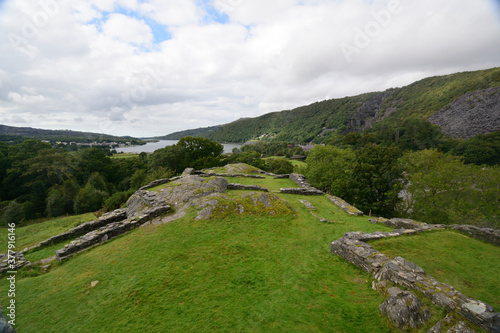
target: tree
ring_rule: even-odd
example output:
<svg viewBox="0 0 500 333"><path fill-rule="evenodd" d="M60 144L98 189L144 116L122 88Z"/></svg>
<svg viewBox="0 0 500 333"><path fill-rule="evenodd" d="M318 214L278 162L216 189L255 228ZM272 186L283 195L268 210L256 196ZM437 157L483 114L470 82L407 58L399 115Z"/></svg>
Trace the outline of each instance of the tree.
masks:
<svg viewBox="0 0 500 333"><path fill-rule="evenodd" d="M115 175L113 168L113 162L103 151L96 148L87 148L89 149L84 149L79 152L79 161L78 165L79 169L77 175L77 179L79 180L80 184L84 184L87 180L94 172L98 172L102 175L108 180L112 180Z"/></svg>
<svg viewBox="0 0 500 333"><path fill-rule="evenodd" d="M9 223L13 223L17 224L23 220L24 218L23 206L16 201L15 200L10 202L8 206L5 208L3 216L3 222L6 227Z"/></svg>
<svg viewBox="0 0 500 333"><path fill-rule="evenodd" d="M324 146L318 145L309 152L306 160L307 164L305 171L305 175L310 182L316 187L328 193L343 197L348 193L348 187L352 172L355 156L354 152L350 149L342 149L331 146Z"/></svg>
<svg viewBox="0 0 500 333"><path fill-rule="evenodd" d="M461 158L441 153L436 150L426 150L412 153L406 153L402 159L401 164L405 172L406 189L409 194L408 199L400 209L400 211L415 219L430 223L449 224L453 223L460 224L473 224L487 226L498 226L498 217L500 213L500 170L498 166L490 167L471 165L465 165Z"/></svg>
<svg viewBox="0 0 500 333"><path fill-rule="evenodd" d="M49 190L49 193L47 199L47 206L46 211L48 216L55 217L68 214L74 214L74 200L80 189L80 188L76 180L73 178L64 182L62 185L53 187Z"/></svg>
<svg viewBox="0 0 500 333"><path fill-rule="evenodd" d="M273 158L265 161L265 170L276 174L288 174L293 173L293 164L289 161L283 158Z"/></svg>
<svg viewBox="0 0 500 333"><path fill-rule="evenodd" d="M365 212L372 211L376 214L391 217L395 214L397 205L401 199L398 196L403 187L402 180L402 171L398 164L398 159L401 154L399 148L382 146L368 145L356 151L356 160L353 166L352 173L345 198Z"/></svg>
<svg viewBox="0 0 500 333"><path fill-rule="evenodd" d="M96 211L102 208L104 200L108 198L108 194L95 188L88 182L78 193L76 196L74 204L74 209L75 213L79 214Z"/></svg>
<svg viewBox="0 0 500 333"><path fill-rule="evenodd" d="M175 145L156 150L148 159L148 167L150 172L157 168L162 167L169 169L176 173L181 173L186 167L205 168L216 166L220 163L220 157L223 151L223 145L205 138L186 137L180 139L179 142Z"/></svg>

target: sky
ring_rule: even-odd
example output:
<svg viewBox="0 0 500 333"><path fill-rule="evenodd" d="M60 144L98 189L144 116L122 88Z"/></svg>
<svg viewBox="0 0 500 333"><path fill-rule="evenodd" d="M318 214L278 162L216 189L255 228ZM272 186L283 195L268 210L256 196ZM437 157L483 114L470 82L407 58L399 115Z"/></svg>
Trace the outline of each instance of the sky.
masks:
<svg viewBox="0 0 500 333"><path fill-rule="evenodd" d="M87 131L123 136L150 137L163 135L182 130L223 124L245 117L254 117L270 112L289 109L327 99L344 97L406 85L426 77L500 66L500 0L161 0L0 0L0 124L12 126Z"/></svg>

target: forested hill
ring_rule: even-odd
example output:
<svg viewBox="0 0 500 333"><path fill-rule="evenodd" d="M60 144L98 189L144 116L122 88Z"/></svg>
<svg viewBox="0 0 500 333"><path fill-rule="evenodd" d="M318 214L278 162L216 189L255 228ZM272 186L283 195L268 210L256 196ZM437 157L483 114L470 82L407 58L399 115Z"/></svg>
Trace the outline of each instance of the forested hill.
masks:
<svg viewBox="0 0 500 333"><path fill-rule="evenodd" d="M444 109L449 110L448 106L470 92L478 92L474 98L490 97L499 92L499 89L484 94L480 91L500 86L500 67L486 70L459 73L443 76L430 77L401 88L395 88L380 92L367 93L358 96L327 100L290 110L270 113L256 118L247 118L223 125L214 130L197 132L199 136L207 137L218 142L242 142L258 138L274 141L284 141L300 143L313 141L318 143L326 141L337 134L345 135L351 132L362 132L373 127L376 123L378 127L388 126L393 129L403 125L404 121L423 121ZM471 128L461 128L461 132L468 131L467 137L500 130L500 121L492 126L491 119L500 119L500 104L482 103L489 109L476 110L482 106L470 100L470 103L461 103L460 112L446 112L446 123L454 124L453 128L467 126L470 121L463 122L464 116L475 122ZM499 101L494 95L491 99ZM490 117L482 117L486 113Z"/></svg>
<svg viewBox="0 0 500 333"><path fill-rule="evenodd" d="M27 139L35 139L52 141L73 142L85 143L94 142L130 142L135 144L139 144L143 142L142 140L130 137L120 137L96 133L72 131L68 130L50 130L38 129L27 127L15 127L3 125L0 124L0 141L10 141L21 142Z"/></svg>
<svg viewBox="0 0 500 333"><path fill-rule="evenodd" d="M221 127L221 125L217 126L207 127L202 128L186 130L173 133L163 136L158 137L154 137L153 139L164 140L178 140L184 137L206 137Z"/></svg>

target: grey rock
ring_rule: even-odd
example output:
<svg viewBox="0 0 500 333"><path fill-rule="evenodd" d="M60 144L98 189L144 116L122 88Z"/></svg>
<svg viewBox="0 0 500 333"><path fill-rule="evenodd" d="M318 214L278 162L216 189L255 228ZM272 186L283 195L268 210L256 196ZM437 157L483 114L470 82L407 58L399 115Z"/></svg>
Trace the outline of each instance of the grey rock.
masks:
<svg viewBox="0 0 500 333"><path fill-rule="evenodd" d="M244 185L236 183L229 183L231 184L227 184L227 189L230 190L244 190L261 191L268 192L268 189L260 186L252 185Z"/></svg>
<svg viewBox="0 0 500 333"><path fill-rule="evenodd" d="M9 322L9 318L5 315L2 307L0 305L0 333L16 333L16 331Z"/></svg>
<svg viewBox="0 0 500 333"><path fill-rule="evenodd" d="M316 210L315 208L309 201L305 200L300 200L300 201L307 209L312 210Z"/></svg>
<svg viewBox="0 0 500 333"><path fill-rule="evenodd" d="M338 197L327 195L328 199L337 206L348 214L354 216L360 216L364 215L363 212L348 203L342 199Z"/></svg>
<svg viewBox="0 0 500 333"><path fill-rule="evenodd" d="M282 193L289 194L308 195L324 195L324 192L318 190L314 188L281 188L280 191Z"/></svg>
<svg viewBox="0 0 500 333"><path fill-rule="evenodd" d="M450 314L449 314L433 326L427 333L443 333L443 326L452 327L445 333L475 333L476 331L468 327L466 323L462 321L458 321Z"/></svg>
<svg viewBox="0 0 500 333"><path fill-rule="evenodd" d="M181 175L181 177L184 176L192 175L195 174L195 169L193 168L186 168Z"/></svg>
<svg viewBox="0 0 500 333"><path fill-rule="evenodd" d="M479 134L484 134L494 132L500 130L500 86L469 93L462 96L445 107L429 118L428 121L441 127L443 133L454 138L467 139L475 136Z"/></svg>
<svg viewBox="0 0 500 333"><path fill-rule="evenodd" d="M428 321L430 317L430 313L429 309L423 309L423 304L413 293L401 290L397 291L392 290L394 295L389 296L387 300L379 307L382 314L387 315L388 317L395 326L402 330L413 328L419 328ZM397 288L391 288L388 290L395 289L399 289Z"/></svg>

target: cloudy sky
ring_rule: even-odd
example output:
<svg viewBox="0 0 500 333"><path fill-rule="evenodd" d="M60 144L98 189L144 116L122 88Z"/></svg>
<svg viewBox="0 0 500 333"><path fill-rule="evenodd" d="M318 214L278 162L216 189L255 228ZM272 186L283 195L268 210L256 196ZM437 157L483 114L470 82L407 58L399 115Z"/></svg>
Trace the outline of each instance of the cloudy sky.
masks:
<svg viewBox="0 0 500 333"><path fill-rule="evenodd" d="M0 124L51 129L66 129L142 137L162 135L181 130L227 123L242 117L254 117L268 112L288 109L326 99L344 97L406 85L424 77L500 66L500 0L194 0L0 0Z"/></svg>

